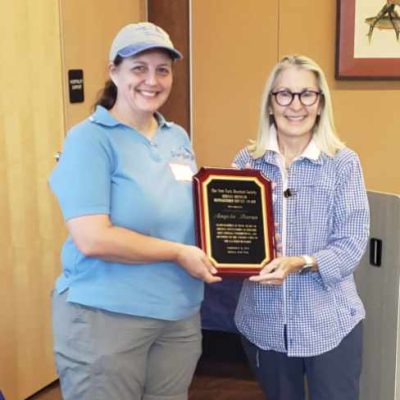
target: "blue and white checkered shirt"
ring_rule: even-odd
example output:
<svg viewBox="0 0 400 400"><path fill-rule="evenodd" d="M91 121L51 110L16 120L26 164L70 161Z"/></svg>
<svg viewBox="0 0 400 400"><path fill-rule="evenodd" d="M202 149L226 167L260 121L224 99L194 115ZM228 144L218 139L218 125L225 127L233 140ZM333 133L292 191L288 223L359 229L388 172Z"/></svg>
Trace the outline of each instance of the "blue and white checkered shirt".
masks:
<svg viewBox="0 0 400 400"><path fill-rule="evenodd" d="M274 191L274 219L279 223L278 232L285 226L285 256L296 256L305 254L314 256L318 261L319 271L304 274L290 274L283 286L267 286L245 280L235 315L235 322L240 332L250 341L262 349L286 352L289 356L304 357L322 354L338 346L341 341L366 314L356 289L353 274L365 250L369 234L369 207L359 159L355 153L347 148L340 150L334 157L330 157L316 149L312 141L305 151L290 167L287 177L287 186L293 194L284 204L285 180L281 172L280 154L273 150L267 150L264 156L254 160L245 148L235 158L234 163L237 167L258 169L276 184ZM285 348L284 325L287 329L287 349Z"/></svg>

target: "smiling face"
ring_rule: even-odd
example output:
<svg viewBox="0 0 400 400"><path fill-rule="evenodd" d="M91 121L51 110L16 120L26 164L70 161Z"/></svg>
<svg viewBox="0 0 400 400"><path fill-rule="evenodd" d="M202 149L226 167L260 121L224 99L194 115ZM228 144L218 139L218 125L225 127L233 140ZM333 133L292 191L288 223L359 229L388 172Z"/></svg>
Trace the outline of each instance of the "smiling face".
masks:
<svg viewBox="0 0 400 400"><path fill-rule="evenodd" d="M272 96L269 112L273 114L277 130L278 137L285 138L303 138L308 141L311 139L313 129L316 123L317 117L321 107L321 101L320 97L312 106L304 106L300 101L299 96L295 96L291 104L284 106L279 105L276 101L275 96ZM315 91L319 91L318 81L315 75L312 71L294 66L289 66L282 71L278 76L272 89L272 93L285 90L294 93L300 93L306 90Z"/></svg>
<svg viewBox="0 0 400 400"><path fill-rule="evenodd" d="M170 56L167 52L160 50L151 50L132 57L125 58L118 66L110 65L110 76L117 88L117 98L115 106L120 112L125 112L137 114L147 114L151 115L161 107L167 100L171 90L173 78L172 71L172 60Z"/></svg>

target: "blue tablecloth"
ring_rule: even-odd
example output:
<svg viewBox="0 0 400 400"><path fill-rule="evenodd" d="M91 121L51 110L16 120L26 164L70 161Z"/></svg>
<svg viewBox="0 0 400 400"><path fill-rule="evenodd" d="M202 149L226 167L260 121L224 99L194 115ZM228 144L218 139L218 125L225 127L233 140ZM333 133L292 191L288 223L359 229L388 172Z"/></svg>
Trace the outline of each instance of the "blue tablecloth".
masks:
<svg viewBox="0 0 400 400"><path fill-rule="evenodd" d="M243 281L243 279L237 278L224 278L222 282L219 283L206 285L205 290L205 298L201 308L202 328L208 330L214 330L228 332L238 332L233 319L234 313Z"/></svg>

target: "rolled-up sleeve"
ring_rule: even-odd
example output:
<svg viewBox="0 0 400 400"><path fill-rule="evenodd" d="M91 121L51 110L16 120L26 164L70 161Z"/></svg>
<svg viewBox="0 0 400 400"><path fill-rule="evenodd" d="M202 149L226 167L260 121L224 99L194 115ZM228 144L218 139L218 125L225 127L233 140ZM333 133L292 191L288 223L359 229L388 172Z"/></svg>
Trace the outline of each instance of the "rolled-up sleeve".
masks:
<svg viewBox="0 0 400 400"><path fill-rule="evenodd" d="M370 221L368 200L367 196L360 162L356 154L352 153L350 158L344 161L338 168L336 191L334 200L333 230L327 247L313 254L317 260L319 268L319 272L317 274L326 288L334 285L352 273L358 265L363 255L368 241Z"/></svg>

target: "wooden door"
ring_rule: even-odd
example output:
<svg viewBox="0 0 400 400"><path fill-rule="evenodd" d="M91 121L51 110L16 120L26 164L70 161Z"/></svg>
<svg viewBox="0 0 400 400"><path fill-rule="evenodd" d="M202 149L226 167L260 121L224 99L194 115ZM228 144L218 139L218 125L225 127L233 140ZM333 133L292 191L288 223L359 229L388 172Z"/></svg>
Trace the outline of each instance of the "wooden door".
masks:
<svg viewBox="0 0 400 400"><path fill-rule="evenodd" d="M23 0L0 0L0 51L2 55L0 66L0 292L0 388L8 400L23 399L55 379L55 374L51 349L50 308L50 291L60 270L59 249L65 233L58 209L48 188L47 178L55 162L52 154L60 148L63 134L61 63L58 2L44 0L27 1Z"/></svg>
<svg viewBox="0 0 400 400"><path fill-rule="evenodd" d="M107 72L109 48L116 33L126 24L138 22L145 18L145 0L140 0L60 0L61 10L61 19L63 63L64 103L65 120L67 129L87 117L91 111L98 93L108 78ZM68 73L69 69L83 69L85 100L81 103L70 103L68 92Z"/></svg>

